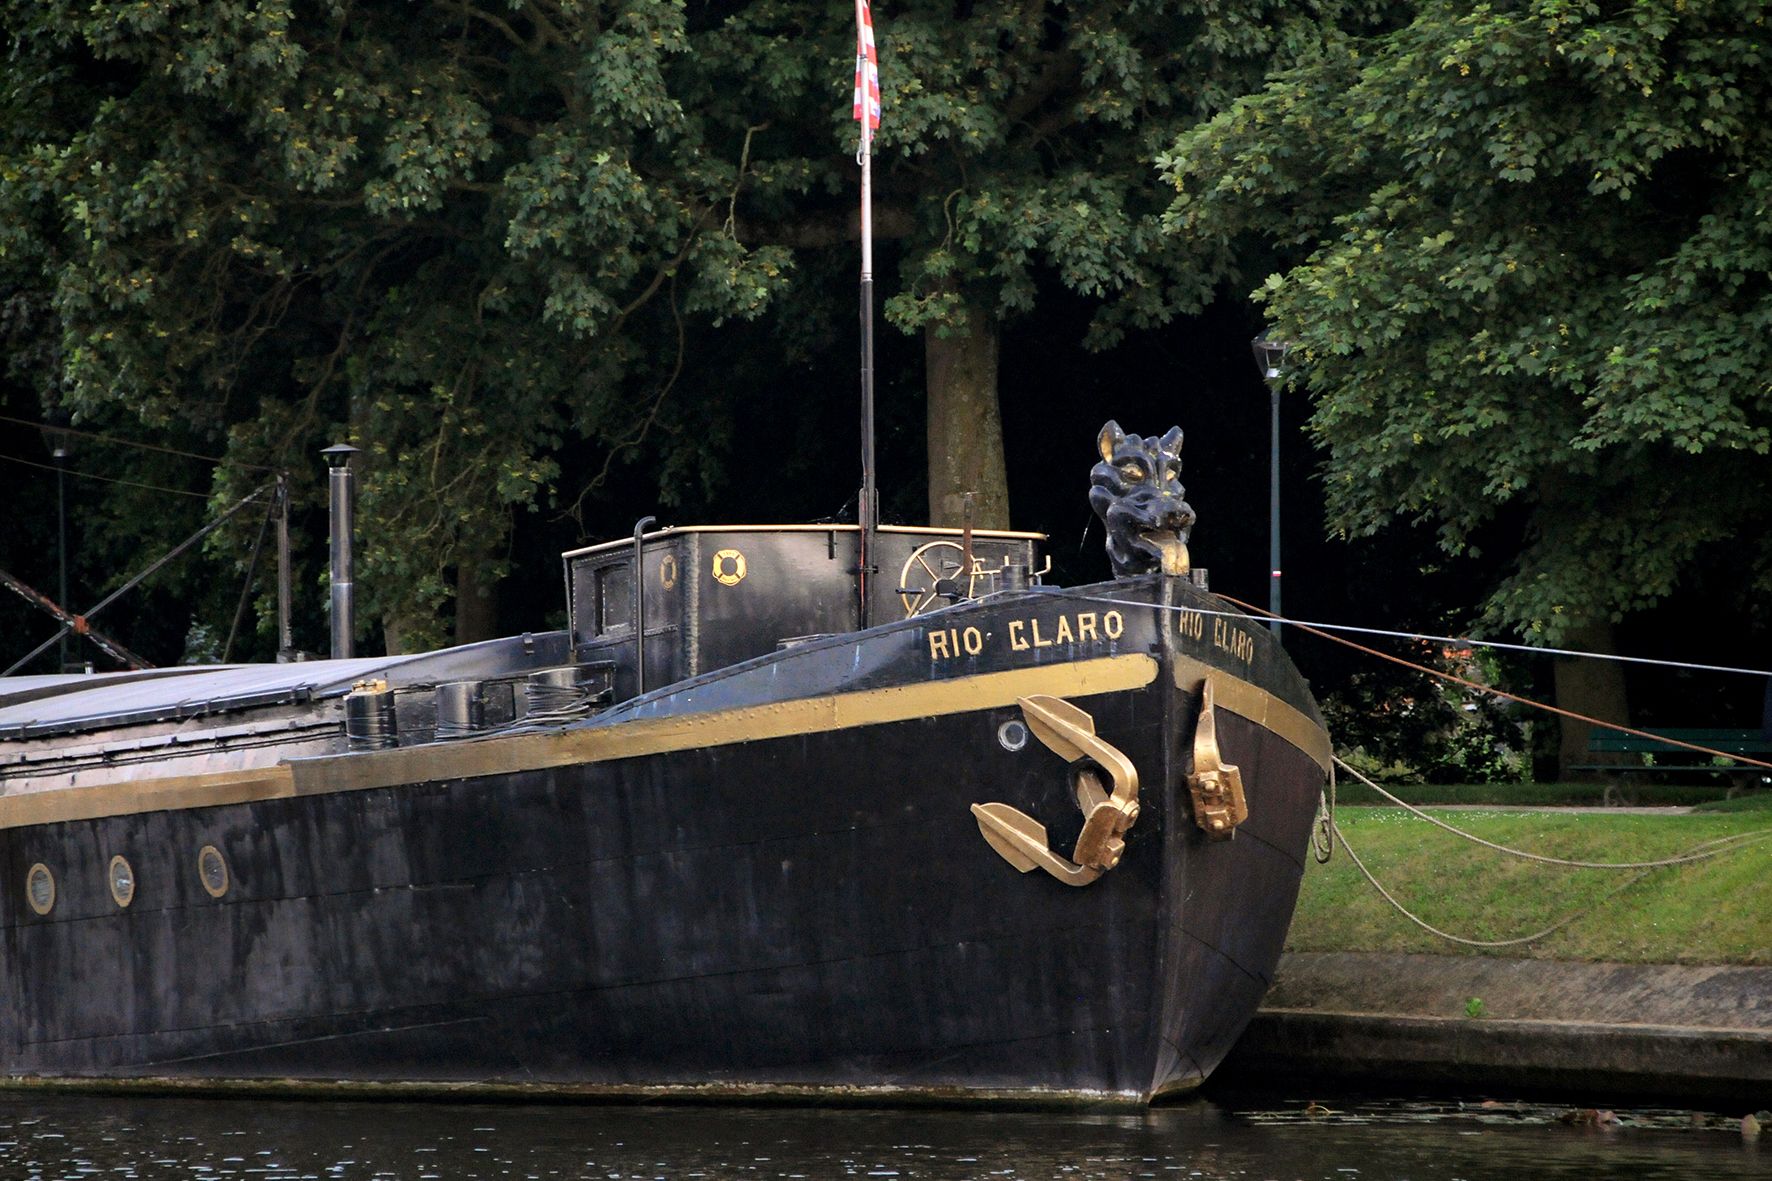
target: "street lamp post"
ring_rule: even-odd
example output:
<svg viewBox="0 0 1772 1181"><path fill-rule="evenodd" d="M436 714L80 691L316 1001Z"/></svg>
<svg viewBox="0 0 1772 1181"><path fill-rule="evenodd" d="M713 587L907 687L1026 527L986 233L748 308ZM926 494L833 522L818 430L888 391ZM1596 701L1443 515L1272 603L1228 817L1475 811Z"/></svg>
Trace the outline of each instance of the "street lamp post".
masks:
<svg viewBox="0 0 1772 1181"><path fill-rule="evenodd" d="M1279 449L1280 431L1280 396L1286 358L1291 344L1258 336L1251 344L1257 367L1270 391L1271 411L1270 456L1270 497L1269 596L1270 628L1277 639L1281 634L1281 594L1280 485Z"/></svg>

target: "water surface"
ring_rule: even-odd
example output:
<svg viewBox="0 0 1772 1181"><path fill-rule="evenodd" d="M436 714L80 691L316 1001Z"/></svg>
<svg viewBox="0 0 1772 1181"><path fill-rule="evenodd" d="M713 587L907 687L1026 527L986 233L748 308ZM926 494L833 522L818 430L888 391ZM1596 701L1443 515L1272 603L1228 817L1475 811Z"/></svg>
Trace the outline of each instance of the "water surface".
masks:
<svg viewBox="0 0 1772 1181"><path fill-rule="evenodd" d="M1738 1115L1619 1108L1617 1125L1595 1126L1591 1114L1566 1107L1464 1102L1249 1100L1196 1101L1143 1113L919 1111L671 1106L532 1106L98 1097L0 1092L0 1179L156 1178L366 1181L372 1178L453 1181L583 1178L604 1181L693 1178L758 1180L863 1178L1123 1181L1140 1178L1365 1181L1373 1179L1612 1178L1645 1181L1772 1176L1772 1148L1742 1137Z"/></svg>

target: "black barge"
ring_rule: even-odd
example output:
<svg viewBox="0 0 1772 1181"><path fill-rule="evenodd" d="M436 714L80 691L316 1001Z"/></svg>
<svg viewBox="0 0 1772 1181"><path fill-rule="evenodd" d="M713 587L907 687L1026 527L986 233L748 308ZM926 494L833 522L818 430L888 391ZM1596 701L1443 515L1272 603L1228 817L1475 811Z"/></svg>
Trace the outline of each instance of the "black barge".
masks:
<svg viewBox="0 0 1772 1181"><path fill-rule="evenodd" d="M882 528L876 556L901 582L871 588L873 626L858 628L856 526L665 528L564 556L571 627L416 656L23 679L0 688L0 910L4 924L0 1073L15 1079L268 1086L273 1080L622 1095L789 1095L1141 1102L1198 1085L1237 1039L1273 975L1297 891L1330 746L1308 688L1269 632L1194 583L1172 537L1149 547L1151 570L1072 590L1039 585L1037 535Z"/></svg>

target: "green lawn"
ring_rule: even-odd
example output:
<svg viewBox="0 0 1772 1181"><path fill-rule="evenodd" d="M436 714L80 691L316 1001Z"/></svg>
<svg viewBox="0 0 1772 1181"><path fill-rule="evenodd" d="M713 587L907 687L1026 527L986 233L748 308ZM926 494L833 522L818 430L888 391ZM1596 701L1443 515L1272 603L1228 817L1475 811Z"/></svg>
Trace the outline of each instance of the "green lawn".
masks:
<svg viewBox="0 0 1772 1181"><path fill-rule="evenodd" d="M1503 939L1538 931L1573 911L1588 910L1582 918L1535 943L1491 950L1467 948L1422 931L1392 909L1364 878L1341 847L1327 866L1309 865L1288 943L1289 950L1417 952L1631 962L1772 964L1772 811L1759 799L1735 809L1663 816L1589 812L1442 812L1440 818L1490 840L1541 854L1592 861L1647 861L1673 856L1720 837L1765 831L1768 840L1708 861L1653 871L1609 898L1605 896L1633 877L1632 871L1580 870L1532 863L1478 847L1394 807L1342 806L1336 816L1346 838L1376 877L1406 906L1442 930L1477 939Z"/></svg>
<svg viewBox="0 0 1772 1181"><path fill-rule="evenodd" d="M1506 783L1435 785L1387 785L1388 791L1415 804L1474 803L1537 806L1597 806L1619 802L1644 806L1689 806L1726 799L1730 785L1722 781L1706 784L1653 782L1638 776L1619 785L1608 798L1606 785L1595 782L1565 783ZM1338 786L1338 801L1349 804L1384 804L1379 794L1343 773ZM1755 793L1772 799L1772 793Z"/></svg>

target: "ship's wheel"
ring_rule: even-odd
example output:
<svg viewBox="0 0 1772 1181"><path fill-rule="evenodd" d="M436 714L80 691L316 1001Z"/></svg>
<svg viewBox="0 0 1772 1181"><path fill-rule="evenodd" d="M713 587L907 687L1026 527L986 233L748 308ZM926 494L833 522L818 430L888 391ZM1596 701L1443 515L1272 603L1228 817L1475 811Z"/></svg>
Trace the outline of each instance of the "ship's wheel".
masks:
<svg viewBox="0 0 1772 1181"><path fill-rule="evenodd" d="M913 550L901 568L898 593L904 605L907 618L923 613L944 600L950 602L972 597L977 580L985 574L981 561L974 556L968 569L964 546L954 541L938 540L926 543Z"/></svg>

